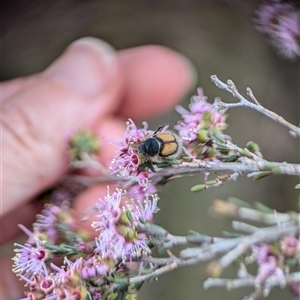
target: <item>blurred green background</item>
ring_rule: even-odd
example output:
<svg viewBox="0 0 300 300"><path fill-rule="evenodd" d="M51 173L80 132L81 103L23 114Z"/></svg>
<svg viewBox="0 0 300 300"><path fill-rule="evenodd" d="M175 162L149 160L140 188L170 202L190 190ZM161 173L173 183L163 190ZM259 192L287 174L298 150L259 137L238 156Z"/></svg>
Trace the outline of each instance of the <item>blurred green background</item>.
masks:
<svg viewBox="0 0 300 300"><path fill-rule="evenodd" d="M253 20L260 1L165 0L119 0L101 1L85 0L39 1L35 0L27 1L6 1L2 6L2 62L1 81L42 71L73 41L83 36L94 36L105 40L118 49L148 44L164 45L183 53L191 59L198 71L198 86L203 88L210 101L219 96L225 101L235 101L230 95L216 88L210 80L210 75L217 74L221 80L232 79L242 94L246 95L246 87L250 86L256 97L263 105L279 114L295 125L299 123L299 61L288 61L278 56L264 35L255 30ZM177 235L184 235L191 229L210 235L218 236L225 230L230 230L231 220L213 218L208 212L209 207L214 199L234 196L249 202L260 201L279 211L298 210L299 193L293 187L298 183L297 178L284 176L268 177L257 182L242 178L218 188L194 194L189 191L190 187L203 181L203 175L175 180L164 188L159 205L161 210L156 217L156 222ZM290 136L285 128L254 112L246 109L229 110L228 128L225 132L231 136L234 142L242 147L251 139L260 144L264 157L272 161L299 162L299 141ZM204 272L205 264L180 269L159 278L157 282L147 283L143 288L139 296L140 300L158 299L162 300L199 299L242 299L244 295L250 293L251 289L228 292L221 288L204 291L201 286L206 277ZM174 111L160 119L148 120L153 130L160 124L179 120L178 115ZM272 292L270 299L292 299L288 292L277 289ZM223 275L227 277L235 277L235 268L229 268ZM196 87L183 101L184 107L188 105L190 96L196 93Z"/></svg>

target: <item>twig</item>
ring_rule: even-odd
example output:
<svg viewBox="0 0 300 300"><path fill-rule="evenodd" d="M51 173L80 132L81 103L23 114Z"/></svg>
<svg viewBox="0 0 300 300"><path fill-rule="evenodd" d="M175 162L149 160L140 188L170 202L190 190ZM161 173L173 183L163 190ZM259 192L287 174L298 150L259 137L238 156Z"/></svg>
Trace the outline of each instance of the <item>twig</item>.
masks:
<svg viewBox="0 0 300 300"><path fill-rule="evenodd" d="M237 221L233 221L232 224L233 229L240 231L243 231L249 233L253 233L257 232L260 228L246 223Z"/></svg>
<svg viewBox="0 0 300 300"><path fill-rule="evenodd" d="M126 182L130 181L130 179L123 177L109 174L109 175L100 178L98 177L91 177L80 175L67 175L63 178L62 185L73 182L76 183L80 183L86 187L89 187L98 184L112 183L119 182Z"/></svg>
<svg viewBox="0 0 300 300"><path fill-rule="evenodd" d="M249 277L240 279L236 279L214 278L208 278L204 283L204 289L208 289L214 287L226 287L228 291L229 290L236 289L244 287L255 287L255 278L256 277L253 276ZM300 272L295 272L286 275L285 280L287 284L295 283L299 283L300 281ZM270 282L268 282L268 287L272 288L276 286L282 286L282 282L279 279L275 278Z"/></svg>
<svg viewBox="0 0 300 300"><path fill-rule="evenodd" d="M242 156L244 156L246 153L246 157L247 157L254 160L256 162L266 161L264 159L252 152L251 152L246 148L241 148L234 144L231 141L227 140L226 139L224 143L218 142L217 143L217 144L225 146L228 150L232 150L232 151L236 152Z"/></svg>
<svg viewBox="0 0 300 300"><path fill-rule="evenodd" d="M184 236L176 236L171 234L166 230L160 226L153 224L146 224L138 223L137 222L136 227L139 231L146 232L159 239L159 246L163 248L168 249L173 247L177 245L183 245L188 243L188 237Z"/></svg>
<svg viewBox="0 0 300 300"><path fill-rule="evenodd" d="M190 234L187 236L176 236L171 234L166 230L160 226L153 224L147 224L137 223L135 226L139 231L146 232L152 235L159 240L161 247L165 248L169 248L173 247L177 245L182 245L190 243L197 244L210 243L216 243L225 240L224 238L210 236L198 233L199 232L190 231Z"/></svg>
<svg viewBox="0 0 300 300"><path fill-rule="evenodd" d="M270 170L270 166L278 168L278 170L284 170L283 174L295 176L300 176L300 165L296 164L284 163L271 162L265 161L260 159L259 162L250 161L246 163L242 163L234 162L236 163L207 162L199 160L195 160L192 162L184 162L177 166L172 166L172 167L163 169L153 174L151 178L151 183L154 185L159 184L165 178L176 177L186 175L192 175L205 172L225 172L241 174L251 174L255 172Z"/></svg>
<svg viewBox="0 0 300 300"><path fill-rule="evenodd" d="M168 264L163 266L148 274L127 278L126 283L130 284L134 283L141 282L154 278L176 269L180 267L189 266L193 265L202 261L207 261L213 258L212 254L208 252L207 252L200 257L199 257L188 259L181 259L174 256L167 258L157 258L145 257L141 259L141 261L151 263L153 263L157 265L163 265L166 261L170 262Z"/></svg>
<svg viewBox="0 0 300 300"><path fill-rule="evenodd" d="M180 267L188 266L211 260L218 255L222 253L226 253L235 247L238 247L239 243L247 244L247 246L264 242L271 242L277 240L283 236L295 234L295 232L299 231L299 226L291 225L287 228L279 228L275 226L262 229L257 233L249 236L245 236L241 238L229 239L224 239L210 245L204 244L200 247L192 248L195 250L194 255L181 256L180 258L173 256L165 258L157 258L146 256L138 259L140 261L154 265L161 266L152 272L144 275L135 276L130 278L124 279L128 285L139 282L143 282L152 278L154 278ZM248 286L254 285L254 278L246 277L248 278L239 279L231 283L231 287L235 288L247 285ZM210 278L207 284L206 282L206 288L213 286L211 279ZM228 279L221 281L215 281L218 282L228 282ZM291 278L296 277L296 272ZM234 258L231 255L231 260ZM225 260L226 254L223 259ZM188 253L191 254L191 251ZM192 249L185 249L188 250Z"/></svg>
<svg viewBox="0 0 300 300"><path fill-rule="evenodd" d="M213 257L223 253L227 253L236 247L241 244L248 246L256 244L263 242L271 242L275 241L284 236L295 235L300 229L299 225L292 225L290 224L282 229L277 226L267 227L251 235L249 235L232 239L226 239L213 244L208 245L200 247L190 248L185 249L180 252L180 257L183 258L199 257L200 256L207 251L213 254ZM227 259L232 261L234 255L230 255L227 256L225 255L221 264L228 265ZM246 249L245 247L241 247L239 250L235 250L232 254L237 254L236 259L241 251Z"/></svg>
<svg viewBox="0 0 300 300"><path fill-rule="evenodd" d="M211 79L214 84L221 89L226 90L240 101L237 103L225 103L218 100L215 104L217 109L225 109L237 107L247 107L252 109L260 113L288 128L292 134L292 135L296 137L300 137L300 128L288 122L284 118L269 110L260 105L254 96L250 88L247 88L247 93L251 99L255 103L252 103L242 96L238 91L236 87L232 81L228 79L227 84L218 79L217 75L211 75Z"/></svg>
<svg viewBox="0 0 300 300"><path fill-rule="evenodd" d="M237 162L233 163L211 162L207 162L200 160L195 160L192 162L184 162L179 165L175 165L169 168L161 169L152 175L151 180L151 185L157 185L165 181L166 178L173 179L186 175L190 175L190 176L206 172L208 173L213 172L217 173L220 172L229 173L226 178L221 177L216 179L216 183L211 186L216 186L221 184L225 181L235 180L239 175L246 174L250 177L255 175L259 172L267 170L271 170L275 173L286 174L294 176L300 176L300 165L296 164L269 162L262 159L250 152L249 152L256 161L249 160L246 162L241 163ZM106 173L104 176L98 177L91 177L79 175L66 175L60 184L60 187L70 192L75 195L96 184L105 184L123 182L123 188L125 189L137 183L136 180L132 178L127 178ZM241 149L231 143L227 145L230 149L237 150Z"/></svg>
<svg viewBox="0 0 300 300"><path fill-rule="evenodd" d="M253 276L249 278L238 279L234 279L214 278L209 278L204 282L203 287L204 289L208 289L214 287L226 287L228 291L229 290L235 289L239 288L244 287L254 286L255 277Z"/></svg>

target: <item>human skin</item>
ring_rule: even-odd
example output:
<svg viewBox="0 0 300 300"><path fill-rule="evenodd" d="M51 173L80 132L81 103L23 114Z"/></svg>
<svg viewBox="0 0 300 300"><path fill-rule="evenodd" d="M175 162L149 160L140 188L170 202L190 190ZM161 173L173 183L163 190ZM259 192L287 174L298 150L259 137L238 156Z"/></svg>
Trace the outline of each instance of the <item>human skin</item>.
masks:
<svg viewBox="0 0 300 300"><path fill-rule="evenodd" d="M24 78L15 79L1 84L2 113L1 117L2 139L2 148L1 225L1 245L11 242L14 237L21 232L16 225L20 223L29 227L41 207L37 202L31 202L39 194L59 181L68 168L66 146L66 142L70 134L82 130L90 130L96 134L101 141L100 161L107 167L115 153L116 145L108 143L103 137L117 141L122 140L125 127L125 120L129 117L136 121L143 121L155 116L161 115L169 110L180 101L195 82L195 70L186 58L173 50L164 47L151 45L116 51L109 44L94 38L83 38L71 44L60 57L41 73ZM16 278L11 271L11 257L3 257L1 264L1 289L2 299L16 299L21 296L17 287ZM74 208L80 212L96 203L95 199L106 194L106 186L95 186L79 195L74 201Z"/></svg>

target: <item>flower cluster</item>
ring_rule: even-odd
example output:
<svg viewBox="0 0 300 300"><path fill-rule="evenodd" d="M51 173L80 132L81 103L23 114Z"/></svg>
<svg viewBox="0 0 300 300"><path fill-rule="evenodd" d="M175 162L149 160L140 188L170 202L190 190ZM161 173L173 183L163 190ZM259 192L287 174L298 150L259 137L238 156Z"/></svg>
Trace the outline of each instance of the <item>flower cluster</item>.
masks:
<svg viewBox="0 0 300 300"><path fill-rule="evenodd" d="M207 97L205 97L201 88L198 88L198 96L192 97L189 108L189 112L179 105L177 108L177 112L181 114L183 120L177 125L175 127L179 134L187 150L193 157L205 160L215 160L218 155L214 146L211 142L214 135L219 134L226 128L226 118L225 111L219 112L215 110L213 104L207 103Z"/></svg>
<svg viewBox="0 0 300 300"><path fill-rule="evenodd" d="M31 281L27 280L29 286L29 290L26 297L21 300L38 299L51 300L74 299L87 299L87 296L92 294L89 290L90 286L104 280L109 271L109 266L103 263L102 260L97 259L97 255L87 260L80 258L73 262L65 257L64 262L62 267L59 267L51 263L46 275L41 272L39 272ZM102 299L103 292L99 289L98 293L93 293L97 296L92 298L98 300Z"/></svg>
<svg viewBox="0 0 300 300"><path fill-rule="evenodd" d="M51 204L46 204L44 209L41 214L37 215L37 219L33 226L33 232L32 232L20 224L20 228L28 235L28 239L25 245L17 244L15 250L16 254L13 259L14 263L13 271L24 280L29 281L34 279L36 275L44 276L44 277L49 275L48 267L53 258L53 254L47 245L58 245L63 242L76 244L84 243L88 236L86 232L79 227L74 214L74 211L70 209L70 203L63 202L61 207Z"/></svg>
<svg viewBox="0 0 300 300"><path fill-rule="evenodd" d="M265 289L268 289L268 285L275 281L279 283L280 286L284 287L286 284L286 274L287 274L297 268L297 262L300 258L300 240L292 236L283 238L280 242L280 245L271 245L267 244L255 245L252 246L252 255L250 261L255 260L258 266L257 274L255 280L255 284L259 286L264 286ZM299 288L297 293L294 295L300 296ZM291 285L291 290L293 287Z"/></svg>
<svg viewBox="0 0 300 300"><path fill-rule="evenodd" d="M81 234L81 239L85 239L84 238L85 233L81 230L78 222L75 217L75 212L70 209L70 202L65 201L59 206L51 204L46 204L44 209L41 214L38 214L36 221L33 225L34 231L36 233L40 233L45 235L47 242L54 244L63 236L73 234L71 235L78 234L78 238Z"/></svg>
<svg viewBox="0 0 300 300"><path fill-rule="evenodd" d="M256 284L260 285L266 282L267 280L270 281L276 276L280 283L281 281L281 285L285 285L285 275L282 269L277 265L277 261L276 256L272 255L269 251L269 247L267 244L259 246L254 246L252 247L258 266L258 273L255 280Z"/></svg>
<svg viewBox="0 0 300 300"><path fill-rule="evenodd" d="M142 201L149 196L154 195L157 191L156 187L151 184L150 180L152 173L150 170L146 172L140 169L143 162L137 150L139 145L147 138L153 135L154 131L148 130L148 125L144 122L144 128L139 129L130 118L127 123L127 126L123 141L120 143L120 147L118 152L115 157L112 161L110 168L112 173L126 178L135 180L137 182L128 188L128 193L129 197Z"/></svg>
<svg viewBox="0 0 300 300"><path fill-rule="evenodd" d="M157 202L158 198L156 195L148 196L143 202L134 200L127 197L125 192L118 190L111 195L108 193L104 200L99 198L99 202L94 209L98 211L97 218L98 220L93 222L92 227L96 230L100 231L99 235L96 240L97 247L96 252L104 257L114 259L118 259L126 257L136 257L141 255L141 253L151 253L150 249L148 245L149 238L146 234L139 232L136 226L137 222L148 222L152 220L153 216L157 209Z"/></svg>
<svg viewBox="0 0 300 300"><path fill-rule="evenodd" d="M215 109L213 104L208 103L202 89L198 89L198 96L191 97L191 102L188 111L181 107L177 107L177 111L181 114L183 120L173 127L178 131L177 142L180 146L182 157L189 160L197 159L215 161L226 160L229 156L229 152L227 148L224 154L221 149L215 141L217 137L224 136L222 132L226 127L226 120L225 109L221 113ZM154 131L148 130L148 126L144 122L144 127L139 129L132 120L129 119L123 141L120 144L119 150L112 162L110 167L111 173L132 180L131 184L126 186L128 197L137 200L142 201L148 197L157 193L157 187L151 184L151 179L153 175L154 168L148 167L147 162L143 156L138 153L138 147L148 138L154 136ZM170 165L174 162L170 160L165 161ZM167 126L160 131L163 133ZM143 168L144 164L147 167Z"/></svg>
<svg viewBox="0 0 300 300"><path fill-rule="evenodd" d="M101 299L102 295L110 291L107 275L117 272L119 277L125 276L124 271L120 271L117 266L122 260L127 261L140 256L150 254L151 250L149 246L151 240L150 235L139 230L139 223L148 223L152 221L153 215L157 210L158 197L154 195L146 198L142 201L135 201L127 197L125 191L117 190L110 195L109 190L106 197L98 202L95 207L91 208L96 219L91 225L99 234L95 241L85 240L83 233L79 231L72 211L69 206L64 202L61 207L48 204L38 217L32 233L22 225L21 227L29 237L25 245L16 244L13 270L29 287L26 299L86 299L87 294L93 294L93 299ZM55 264L57 256L64 256L64 264L61 268Z"/></svg>
<svg viewBox="0 0 300 300"><path fill-rule="evenodd" d="M141 163L141 160L137 150L138 146L142 143L142 141L153 134L154 131L148 130L148 125L144 122L144 128L138 129L134 122L130 118L127 123L126 132L125 132L123 141L120 143L120 147L118 153L112 161L110 168L112 174L116 174L128 178L138 176L140 173L139 167Z"/></svg>
<svg viewBox="0 0 300 300"><path fill-rule="evenodd" d="M181 114L183 120L173 127L178 131L178 137L182 154L188 155L187 160L197 159L215 161L219 161L228 157L228 152L226 148L226 153L222 153L214 140L217 136L224 136L222 132L226 127L226 120L225 109L221 113L215 109L213 104L208 103L202 89L198 89L198 96L191 97L191 102L188 111L181 107L177 107L177 111ZM146 123L142 129L137 128L133 121L129 120L127 123L127 128L125 134L124 139L120 144L119 150L112 162L110 167L111 173L133 180L134 183L126 187L128 192L129 197L141 201L151 195L153 195L157 192L157 188L151 184L151 179L153 175L153 168L142 168L145 162L144 157L138 153L138 147L148 138L154 136L154 131L149 130ZM162 133L167 128L163 128ZM169 159L167 163L172 163Z"/></svg>
<svg viewBox="0 0 300 300"><path fill-rule="evenodd" d="M288 58L295 58L300 56L300 5L295 2L291 1L279 0L271 0L268 1L260 7L257 13L258 17L256 20L258 30L262 32L267 34L270 38L272 42L277 48L281 54Z"/></svg>

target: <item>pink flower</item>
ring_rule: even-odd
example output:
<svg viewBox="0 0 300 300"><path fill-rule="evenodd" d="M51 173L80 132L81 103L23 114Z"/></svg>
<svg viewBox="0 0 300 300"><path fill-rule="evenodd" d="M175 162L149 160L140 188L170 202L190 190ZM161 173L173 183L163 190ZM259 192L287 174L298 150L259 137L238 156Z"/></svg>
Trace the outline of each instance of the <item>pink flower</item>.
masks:
<svg viewBox="0 0 300 300"><path fill-rule="evenodd" d="M278 267L277 262L277 258L269 253L269 247L266 243L262 245L252 247L258 266L258 271L257 275L255 279L255 284L260 285L264 283L269 280L276 279L277 279L282 286L284 286L286 282L285 279L285 275L282 269Z"/></svg>
<svg viewBox="0 0 300 300"><path fill-rule="evenodd" d="M205 97L201 88L198 88L198 96L191 97L191 102L189 106L189 111L185 110L183 107L179 106L176 110L181 114L183 121L174 127L179 133L179 135L182 139L184 144L187 145L197 140L201 129L209 129L208 126L213 127L219 130L222 130L226 128L225 120L226 120L225 112L220 113L215 110L212 104L207 101L207 97ZM205 117L209 117L210 121L210 124L205 124Z"/></svg>
<svg viewBox="0 0 300 300"><path fill-rule="evenodd" d="M98 220L93 222L92 227L100 231L99 235L96 240L96 248L95 252L101 256L113 259L119 259L127 256L131 257L140 255L144 252L150 254L150 250L148 246L149 238L147 234L139 232L136 226L138 222L148 222L152 220L154 214L157 210L157 203L158 199L157 195L150 195L141 201L137 201L134 199L128 198L125 192L117 189L111 196L108 189L108 195L104 199L99 199L100 203L101 204L96 207L99 212L97 216Z"/></svg>
<svg viewBox="0 0 300 300"><path fill-rule="evenodd" d="M280 53L284 56L289 58L293 58L300 57L300 11L294 11L279 19L279 22L275 29L273 33L274 36L273 43L278 49Z"/></svg>
<svg viewBox="0 0 300 300"><path fill-rule="evenodd" d="M98 278L104 275L106 275L109 269L105 264L103 264L97 255L94 255L94 256L83 262L83 267L81 271L82 277L85 279L89 279Z"/></svg>
<svg viewBox="0 0 300 300"><path fill-rule="evenodd" d="M281 242L281 249L283 254L287 257L292 257L300 253L300 241L294 237L285 237Z"/></svg>
<svg viewBox="0 0 300 300"><path fill-rule="evenodd" d="M127 128L125 134L124 139L120 145L120 149L115 157L112 161L110 168L112 173L126 178L135 180L137 182L128 188L128 193L129 197L141 201L145 199L148 195L152 195L157 192L157 188L151 184L151 178L152 174L151 170L144 171L139 169L142 162L140 156L138 152L138 146L148 137L153 135L154 131L148 130L146 122L143 129L138 129L134 122L130 118L127 124Z"/></svg>
<svg viewBox="0 0 300 300"><path fill-rule="evenodd" d="M146 171L148 172L141 172L136 178L139 182L128 188L128 196L139 201L141 201L147 198L148 196L153 195L157 193L157 188L153 185L151 185L151 180L148 180L152 177L152 172L150 171Z"/></svg>
<svg viewBox="0 0 300 300"><path fill-rule="evenodd" d="M292 5L291 4L278 1L278 2L272 1L274 2L270 1L269 2L260 6L258 12L257 10L257 14L258 18L254 21L257 25L257 29L262 32L268 34L272 34L274 30L274 28L278 22L278 20L280 17L289 13L294 9Z"/></svg>
<svg viewBox="0 0 300 300"><path fill-rule="evenodd" d="M222 132L227 126L225 122L226 120L225 109L221 113L215 109L214 105L209 103L203 93L203 89L198 88L198 96L192 97L189 107L189 111L184 109L183 107L177 107L177 111L181 114L183 121L174 127L177 130L185 148L185 152L193 158L218 162L223 156L214 140L214 136L224 136Z"/></svg>
<svg viewBox="0 0 300 300"><path fill-rule="evenodd" d="M299 6L291 2L279 1L270 1L265 4L261 5L257 13L258 17L255 21L257 25L258 30L269 35L271 41L283 56L287 57L292 59L300 56L300 13Z"/></svg>
<svg viewBox="0 0 300 300"><path fill-rule="evenodd" d="M268 256L267 260L263 263L259 264L258 274L257 275L255 279L255 283L260 285L261 284L268 280L273 280L271 279L276 278L280 283L280 284L284 286L286 282L285 279L285 275L282 269L281 269L277 266L277 262L276 257L272 256Z"/></svg>
<svg viewBox="0 0 300 300"><path fill-rule="evenodd" d="M98 211L97 217L100 221L94 221L91 226L97 230L101 230L111 227L109 226L115 224L119 221L122 212L121 205L122 196L126 193L119 189L111 195L109 193L109 187L108 190L107 194L104 199L99 198L99 203L95 206L94 210Z"/></svg>
<svg viewBox="0 0 300 300"><path fill-rule="evenodd" d="M14 250L16 253L13 259L14 262L13 267L13 272L14 272L23 279L27 279L31 280L37 275L46 277L48 274L47 264L51 259L52 257L49 250L42 246L41 242L36 238L36 244L34 245L28 243L24 245L19 244L15 244L15 246L19 247Z"/></svg>
<svg viewBox="0 0 300 300"><path fill-rule="evenodd" d="M133 176L136 176L140 173L139 169L140 163L140 158L137 149L140 143L148 136L152 135L154 131L149 131L146 122L143 129L138 129L133 121L129 119L126 130L124 138L120 145L120 149L115 157L112 161L110 168L112 174L119 175L123 177L129 178Z"/></svg>

